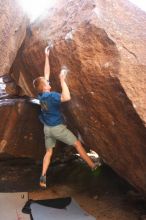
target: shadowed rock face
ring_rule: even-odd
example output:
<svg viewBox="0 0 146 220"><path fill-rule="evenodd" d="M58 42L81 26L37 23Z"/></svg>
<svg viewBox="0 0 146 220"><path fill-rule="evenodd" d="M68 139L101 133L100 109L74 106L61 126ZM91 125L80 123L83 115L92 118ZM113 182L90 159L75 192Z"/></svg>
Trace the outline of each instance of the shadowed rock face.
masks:
<svg viewBox="0 0 146 220"><path fill-rule="evenodd" d="M145 176L146 162L146 129L144 125L146 121L146 104L145 100L146 88L146 34L146 14L135 7L127 0L112 1L102 0L90 1L77 0L79 1L63 1L54 9L31 25L26 38L17 56L11 71L12 75L22 88L27 95L34 97L35 93L32 87L32 80L36 77L43 74L44 58L44 48L50 39L55 44L50 55L50 59L52 74L52 89L60 89L58 75L61 65L66 64L71 71L66 78L71 92L72 98L71 102L64 106L68 119L74 128L76 127L86 145L100 154L111 167L139 190L146 193L146 180Z"/></svg>
<svg viewBox="0 0 146 220"><path fill-rule="evenodd" d="M0 127L0 158L3 158L3 156L26 157L36 159L41 159L44 152L44 148L43 131L42 126L38 119L38 114L39 110L38 106L28 102L23 99L9 99L7 100L1 100L0 105L1 126Z"/></svg>
<svg viewBox="0 0 146 220"><path fill-rule="evenodd" d="M4 159L8 160L12 157L21 158L27 158L35 160L42 160L45 153L45 143L44 138L43 127L42 123L38 120L38 115L40 112L40 106L35 104L31 100L22 98L16 99L9 98L7 99L0 99L0 118L1 122L0 131L0 161ZM53 157L51 161L54 163L62 162L71 160L75 157L74 155L75 151L73 147L65 146L62 143L58 142L55 149Z"/></svg>
<svg viewBox="0 0 146 220"><path fill-rule="evenodd" d="M18 4L18 0L0 0L0 76L9 73L10 68L16 56L18 49L20 48L21 44L24 39L26 32L26 26L28 22L26 18L26 17Z"/></svg>
<svg viewBox="0 0 146 220"><path fill-rule="evenodd" d="M14 99L17 97L26 95L22 91L20 87L11 79L10 74L8 75L11 66L15 58L17 52L21 45L26 33L26 27L28 23L28 19L26 17L18 4L18 0L0 0L0 73L6 86L6 88L1 91L0 87L0 124L1 122L0 131L0 159L6 158L7 159L12 156L17 157L26 157L36 159L36 160L41 159L45 151L44 140L43 127L41 123L39 122L38 115L40 108L30 103L25 99ZM68 157L72 159L72 150L61 148L59 152L55 153L56 156L53 160L54 162L59 160L62 161L66 160L66 151ZM23 87L26 81L22 77L18 77L16 81L18 85L18 80ZM3 98L7 96L7 101ZM60 146L60 143L57 145Z"/></svg>

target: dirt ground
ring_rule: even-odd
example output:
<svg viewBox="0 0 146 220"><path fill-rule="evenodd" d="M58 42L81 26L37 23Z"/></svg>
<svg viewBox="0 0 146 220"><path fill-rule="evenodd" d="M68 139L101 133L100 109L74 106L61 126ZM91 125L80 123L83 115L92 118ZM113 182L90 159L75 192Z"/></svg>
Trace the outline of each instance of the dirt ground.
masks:
<svg viewBox="0 0 146 220"><path fill-rule="evenodd" d="M47 180L48 186L46 190L41 190L38 185L38 182L41 169L41 165L28 160L16 159L18 160L0 161L0 192L22 192L26 191L29 192L29 198L34 200L39 199L47 199L70 196L75 199L82 208L89 213L95 217L99 220L140 220L142 215L143 217L146 213L146 207L145 203L142 198L137 195L132 187L128 185L125 181L118 176L107 166L102 167L98 176L93 176L89 168L83 163L80 160L65 164L52 165L49 171Z"/></svg>
<svg viewBox="0 0 146 220"><path fill-rule="evenodd" d="M135 209L128 204L128 203L124 202L124 198L117 196L109 196L107 192L104 196L98 197L98 195L96 195L92 197L85 193L79 192L77 192L74 188L64 185L56 185L51 187L44 191L40 191L30 192L29 194L29 198L34 200L41 199L56 198L70 196L75 199L82 208L88 213L94 216L98 220L137 220L139 219L139 215L138 210L133 210Z"/></svg>

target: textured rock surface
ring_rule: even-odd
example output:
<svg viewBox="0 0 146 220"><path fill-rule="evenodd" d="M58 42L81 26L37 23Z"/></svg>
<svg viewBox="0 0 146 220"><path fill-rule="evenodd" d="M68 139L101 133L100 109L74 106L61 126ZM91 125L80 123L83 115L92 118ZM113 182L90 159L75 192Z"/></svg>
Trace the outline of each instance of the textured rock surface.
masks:
<svg viewBox="0 0 146 220"><path fill-rule="evenodd" d="M0 105L0 117L1 121L0 132L0 158L8 156L21 157L27 157L29 158L38 159L42 158L42 154L44 153L44 148L43 131L42 126L38 119L38 110L39 110L37 106L22 99L18 100L12 99L8 99L7 101L1 100Z"/></svg>
<svg viewBox="0 0 146 220"><path fill-rule="evenodd" d="M1 77L3 83L2 84L3 88L3 92L5 93L4 95L8 97L12 97L15 98L13 97L23 96L22 90L21 87L19 87L10 75L6 75L5 73L5 75ZM1 99L1 94L0 97Z"/></svg>
<svg viewBox="0 0 146 220"><path fill-rule="evenodd" d="M24 38L26 33L26 26L28 22L26 18L19 5L17 0L0 0L0 76L8 73L13 62L16 56L18 49L19 49Z"/></svg>
<svg viewBox="0 0 146 220"><path fill-rule="evenodd" d="M44 48L49 40L53 40L54 46L50 56L52 75L52 87L59 89L58 73L61 65L65 64L69 67L68 82L72 96L72 101L64 107L70 121L77 129L84 142L91 148L97 151L112 168L138 189L146 193L146 179L145 175L146 163L146 130L145 126L146 118L146 49L146 14L126 0L118 0L109 1L97 0L93 1L89 0L79 0L77 1L63 1L54 9L31 25L24 43L19 52L11 71L12 75L22 88L27 95L33 96L32 80L37 76L42 75L44 63Z"/></svg>
<svg viewBox="0 0 146 220"><path fill-rule="evenodd" d="M28 20L21 9L19 3L18 5L18 0L0 0L0 76L3 76L3 80L6 85L6 92L9 96L7 101L3 99L0 99L0 119L1 123L0 130L0 158L6 157L10 155L17 157L26 157L38 159L42 159L42 155L45 149L44 144L43 126L40 123L38 119L38 114L39 108L28 102L23 99L23 100L10 99L10 97L21 95L20 96L26 95L21 90L11 78L8 74L11 66L16 56L17 52L21 45L26 33L26 29L28 22ZM57 151L54 161L62 160L66 160L66 153L68 150L63 149ZM24 86L25 82L23 76L18 79L20 84ZM69 158L71 159L72 155L71 149L68 154Z"/></svg>
<svg viewBox="0 0 146 220"><path fill-rule="evenodd" d="M28 158L42 161L45 151L44 135L43 131L43 127L42 123L38 120L38 115L40 112L40 107L32 102L28 99L13 99L9 98L7 99L0 99L0 118L1 122L0 131L0 160L6 158L4 159L9 159L9 157L24 158ZM53 163L60 163L69 161L75 158L73 147L65 146L59 142L56 146L52 160Z"/></svg>

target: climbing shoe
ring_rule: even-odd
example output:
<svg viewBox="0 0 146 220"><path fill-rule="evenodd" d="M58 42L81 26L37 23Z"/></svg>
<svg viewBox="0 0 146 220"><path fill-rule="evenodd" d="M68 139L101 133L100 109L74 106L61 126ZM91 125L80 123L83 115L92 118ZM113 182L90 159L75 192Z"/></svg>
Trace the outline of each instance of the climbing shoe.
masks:
<svg viewBox="0 0 146 220"><path fill-rule="evenodd" d="M97 166L97 167L93 169L92 167L92 175L96 177L100 175L101 171L101 166Z"/></svg>
<svg viewBox="0 0 146 220"><path fill-rule="evenodd" d="M41 175L39 184L41 188L45 189L47 187L46 182L46 176L42 176Z"/></svg>
<svg viewBox="0 0 146 220"><path fill-rule="evenodd" d="M95 162L94 167L91 169L93 176L99 176L101 172L101 168L103 164L103 161L99 158L97 162Z"/></svg>

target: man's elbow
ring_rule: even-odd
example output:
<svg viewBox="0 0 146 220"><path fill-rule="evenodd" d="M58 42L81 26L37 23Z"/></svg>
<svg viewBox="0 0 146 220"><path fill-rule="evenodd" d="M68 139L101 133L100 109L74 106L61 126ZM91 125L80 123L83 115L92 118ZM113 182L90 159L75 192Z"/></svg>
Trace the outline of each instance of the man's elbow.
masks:
<svg viewBox="0 0 146 220"><path fill-rule="evenodd" d="M71 96L70 95L67 99L67 101L70 101L71 100Z"/></svg>
<svg viewBox="0 0 146 220"><path fill-rule="evenodd" d="M62 102L66 102L71 100L71 96L61 96L61 100Z"/></svg>

